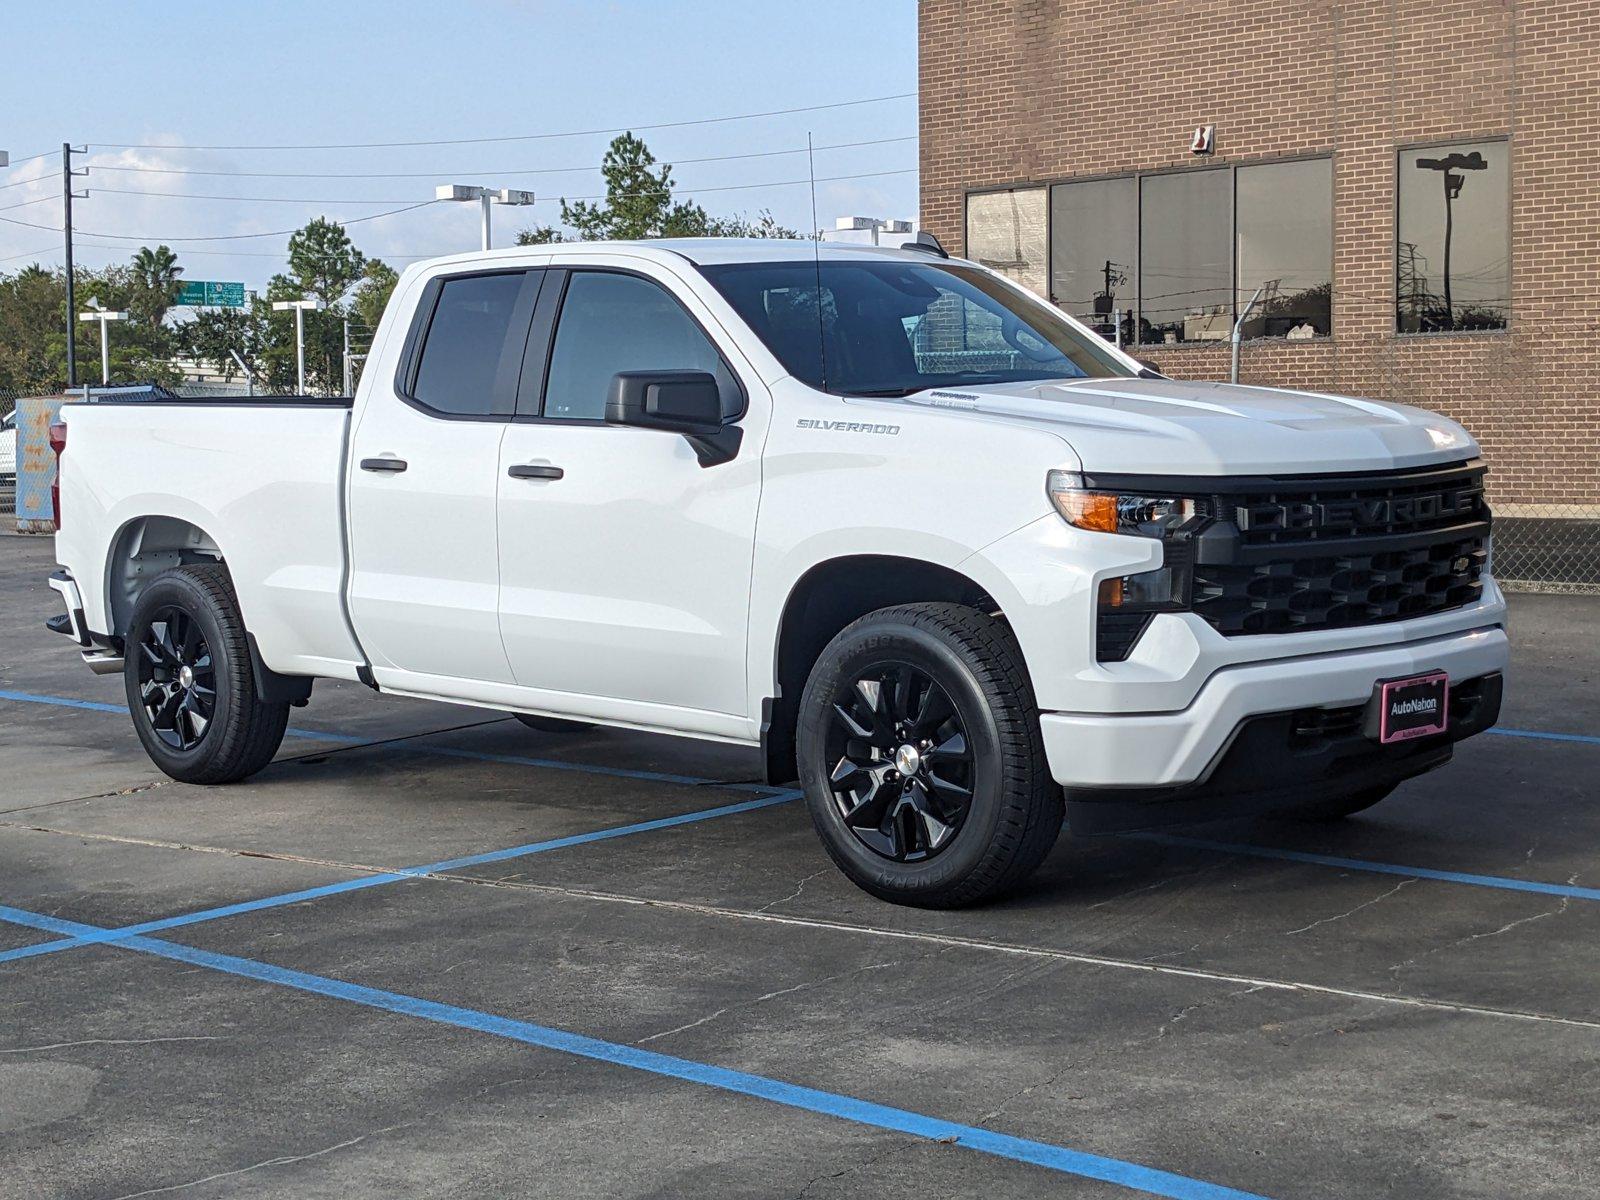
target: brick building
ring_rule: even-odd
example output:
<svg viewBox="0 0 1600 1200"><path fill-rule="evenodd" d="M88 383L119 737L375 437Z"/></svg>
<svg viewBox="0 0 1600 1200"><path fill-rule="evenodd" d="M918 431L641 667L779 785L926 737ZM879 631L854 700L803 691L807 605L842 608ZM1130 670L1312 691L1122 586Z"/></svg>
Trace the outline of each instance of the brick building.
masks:
<svg viewBox="0 0 1600 1200"><path fill-rule="evenodd" d="M1081 318L1138 345L1134 352L1178 378L1227 379L1230 325L1259 286L1262 297L1244 327L1240 380L1414 402L1462 420L1484 445L1504 537L1497 539L1497 574L1555 586L1600 586L1600 10L1592 0L940 0L922 0L920 22L921 222L948 244L997 267ZM1210 154L1192 150L1200 126L1212 126Z"/></svg>

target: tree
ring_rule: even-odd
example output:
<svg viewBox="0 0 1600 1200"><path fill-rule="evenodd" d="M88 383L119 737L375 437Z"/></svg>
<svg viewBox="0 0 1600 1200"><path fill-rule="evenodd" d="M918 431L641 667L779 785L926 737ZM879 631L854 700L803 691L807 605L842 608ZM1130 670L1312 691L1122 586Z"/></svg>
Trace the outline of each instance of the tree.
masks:
<svg viewBox="0 0 1600 1200"><path fill-rule="evenodd" d="M234 354L244 361L253 375L261 376L261 356L270 344L268 309L262 300L252 297L252 304L243 308L203 309L190 321L179 327L179 341L183 352L198 362L209 366L227 380L232 380L239 370Z"/></svg>
<svg viewBox="0 0 1600 1200"><path fill-rule="evenodd" d="M561 200L561 220L582 239L615 240L668 237L798 237L798 233L779 224L765 211L755 221L742 217L719 218L710 216L699 204L674 199L670 164L659 166L643 140L627 132L613 139L600 166L607 190L603 203ZM520 232L517 241L520 246L566 241L564 233L547 225Z"/></svg>
<svg viewBox="0 0 1600 1200"><path fill-rule="evenodd" d="M522 230L516 236L516 244L520 246L560 243L566 240L565 234L560 230L548 225L544 225Z"/></svg>
<svg viewBox="0 0 1600 1200"><path fill-rule="evenodd" d="M136 317L153 329L161 326L168 310L175 304L182 289L182 284L178 277L185 269L177 264L177 254L164 244L154 249L142 246L133 256L131 267L140 289L130 300L130 308Z"/></svg>
<svg viewBox="0 0 1600 1200"><path fill-rule="evenodd" d="M289 278L299 287L299 295L315 295L329 308L337 306L363 275L368 260L353 244L342 225L319 216L291 236L288 246Z"/></svg>
<svg viewBox="0 0 1600 1200"><path fill-rule="evenodd" d="M381 260L372 258L366 264L360 284L356 287L353 299L353 311L369 336L377 327L399 278L398 273Z"/></svg>

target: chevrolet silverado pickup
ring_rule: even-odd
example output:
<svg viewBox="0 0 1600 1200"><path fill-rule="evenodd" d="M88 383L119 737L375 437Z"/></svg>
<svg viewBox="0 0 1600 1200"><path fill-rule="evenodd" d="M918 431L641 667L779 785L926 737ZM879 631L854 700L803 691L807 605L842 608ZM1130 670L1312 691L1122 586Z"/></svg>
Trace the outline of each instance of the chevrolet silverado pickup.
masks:
<svg viewBox="0 0 1600 1200"><path fill-rule="evenodd" d="M1013 888L1041 863L1062 829L1100 834L1263 812L1330 820L1368 807L1496 721L1508 648L1478 446L1454 421L1398 403L1164 378L1018 286L923 239L899 249L769 241L695 240L529 247L436 259L406 270L382 321L354 398L68 404L52 437L59 450L58 629L97 672L121 674L137 735L164 773L195 784L237 781L266 766L316 678L516 713L534 728L612 725L760 747L771 782L799 781L826 852L859 887L897 903L955 907Z"/></svg>

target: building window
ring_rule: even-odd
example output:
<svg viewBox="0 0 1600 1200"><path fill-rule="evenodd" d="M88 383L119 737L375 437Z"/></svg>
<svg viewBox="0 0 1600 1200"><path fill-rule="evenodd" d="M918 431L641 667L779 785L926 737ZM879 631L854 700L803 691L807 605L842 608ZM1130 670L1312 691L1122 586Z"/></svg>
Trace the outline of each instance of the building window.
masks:
<svg viewBox="0 0 1600 1200"><path fill-rule="evenodd" d="M1506 328L1510 309L1509 262L1509 143L1483 142L1402 151L1398 156L1398 209L1396 271L1397 330L1408 333Z"/></svg>
<svg viewBox="0 0 1600 1200"><path fill-rule="evenodd" d="M1163 344L1227 340L1237 316L1260 287L1261 297L1241 332L1247 337L1307 338L1331 333L1333 160L1319 158L1060 183L1051 187L1051 300L1111 340L1120 332L1123 343Z"/></svg>
<svg viewBox="0 0 1600 1200"><path fill-rule="evenodd" d="M1109 339L1115 340L1115 322L1124 321L1123 341L1133 341L1131 328L1123 315L1135 308L1135 268L1138 250L1137 180L1131 177L1065 183L1051 188L1051 224L1052 230L1050 300Z"/></svg>
<svg viewBox="0 0 1600 1200"><path fill-rule="evenodd" d="M967 199L966 226L966 256L1004 275L1041 296L1047 295L1046 240L1046 189L1041 187L997 192L970 194Z"/></svg>
<svg viewBox="0 0 1600 1200"><path fill-rule="evenodd" d="M1241 332L1243 337L1282 336L1297 338L1328 335L1331 331L1332 261L1332 159L1314 159L1239 167L1236 175L1237 311L1242 312L1259 287L1262 294Z"/></svg>
<svg viewBox="0 0 1600 1200"><path fill-rule="evenodd" d="M1146 176L1140 182L1140 342L1226 341L1232 331L1233 305L1231 170L1215 169Z"/></svg>

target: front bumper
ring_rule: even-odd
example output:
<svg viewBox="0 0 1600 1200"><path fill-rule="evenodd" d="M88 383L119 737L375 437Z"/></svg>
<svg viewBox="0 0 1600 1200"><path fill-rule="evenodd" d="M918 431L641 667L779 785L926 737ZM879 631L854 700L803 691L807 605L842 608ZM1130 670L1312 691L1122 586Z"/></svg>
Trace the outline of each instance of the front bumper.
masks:
<svg viewBox="0 0 1600 1200"><path fill-rule="evenodd" d="M1138 806L1147 818L1178 811L1165 804L1185 794L1240 792L1242 785L1221 770L1230 746L1254 745L1253 756L1268 765L1250 772L1249 793L1268 792L1275 771L1286 788L1304 781L1308 762L1291 752L1289 726L1284 726L1281 755L1256 732L1243 736L1258 717L1283 717L1315 710L1347 710L1366 704L1377 681L1437 670L1447 671L1454 687L1502 673L1509 659L1509 645L1503 628L1493 626L1405 644L1233 666L1217 671L1182 711L1139 714L1044 713L1040 720L1052 774L1075 807L1106 803ZM1447 759L1449 743L1484 728L1482 714L1493 708L1488 724L1498 715L1499 682L1494 683L1492 702L1476 706L1476 718L1464 711L1450 734L1417 740L1412 746L1445 750L1443 758L1424 764L1422 749L1414 760L1355 735L1341 754L1361 767L1372 766L1383 781L1407 777ZM1273 806L1273 799L1263 796L1252 810ZM1169 815L1164 820L1204 819Z"/></svg>

